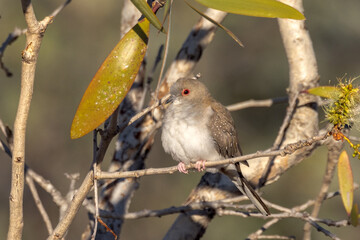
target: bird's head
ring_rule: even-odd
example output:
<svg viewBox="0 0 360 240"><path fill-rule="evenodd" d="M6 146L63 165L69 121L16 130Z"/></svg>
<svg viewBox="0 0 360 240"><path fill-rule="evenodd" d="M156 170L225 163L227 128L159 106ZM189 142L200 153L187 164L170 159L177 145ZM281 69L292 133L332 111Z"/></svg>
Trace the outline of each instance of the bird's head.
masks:
<svg viewBox="0 0 360 240"><path fill-rule="evenodd" d="M170 103L171 102L175 104L199 104L204 103L211 99L210 93L206 87L203 83L196 79L186 78L182 78L180 79L179 79L171 86L170 91L170 95L171 95L168 101L166 102Z"/></svg>

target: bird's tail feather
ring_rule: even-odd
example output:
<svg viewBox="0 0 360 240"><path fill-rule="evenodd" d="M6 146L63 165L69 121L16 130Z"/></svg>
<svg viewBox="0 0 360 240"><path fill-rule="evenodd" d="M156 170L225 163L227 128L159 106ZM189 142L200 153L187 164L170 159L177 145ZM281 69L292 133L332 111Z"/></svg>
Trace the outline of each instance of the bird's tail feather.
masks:
<svg viewBox="0 0 360 240"><path fill-rule="evenodd" d="M268 208L257 193L256 193L242 174L239 163L234 164L236 165L229 166L230 168L231 169L227 168L224 172L232 181L241 192L249 198L249 199L262 214L266 216L271 214ZM234 167L236 168L236 173L232 170L235 170Z"/></svg>
<svg viewBox="0 0 360 240"><path fill-rule="evenodd" d="M271 214L269 210L265 204L261 199L259 195L255 192L244 177L243 177L241 178L240 179L241 183L240 184L242 183L242 187L245 193L248 197L250 200L262 214L266 216Z"/></svg>

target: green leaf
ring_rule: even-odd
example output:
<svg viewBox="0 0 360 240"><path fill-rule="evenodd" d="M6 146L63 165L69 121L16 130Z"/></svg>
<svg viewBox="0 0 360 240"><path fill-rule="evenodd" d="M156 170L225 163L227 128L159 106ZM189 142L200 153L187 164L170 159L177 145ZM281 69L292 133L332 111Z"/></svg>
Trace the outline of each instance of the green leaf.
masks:
<svg viewBox="0 0 360 240"><path fill-rule="evenodd" d="M351 212L350 219L351 224L355 227L359 225L359 218L358 205L355 203L353 207Z"/></svg>
<svg viewBox="0 0 360 240"><path fill-rule="evenodd" d="M319 86L321 87L317 87L311 88L305 91L306 92L315 95L325 98L327 98L334 99L338 97L341 92L342 91L338 88L334 86Z"/></svg>
<svg viewBox="0 0 360 240"><path fill-rule="evenodd" d="M122 101L131 87L146 53L149 33L149 21L145 18L129 30L110 53L102 64L87 88L83 96L73 120L71 128L71 138L73 139L81 137L93 130L106 120L115 110Z"/></svg>
<svg viewBox="0 0 360 240"><path fill-rule="evenodd" d="M150 7L145 0L131 0L131 1L142 14L149 20L151 24L157 28L158 30L164 32L162 33L166 33L166 32L159 20Z"/></svg>
<svg viewBox="0 0 360 240"><path fill-rule="evenodd" d="M354 189L353 184L353 176L352 171L347 153L344 150L340 155L338 163L338 178L342 201L346 211L349 216L351 212L353 204L353 193Z"/></svg>
<svg viewBox="0 0 360 240"><path fill-rule="evenodd" d="M234 34L227 28L221 24L217 22L200 11L191 5L185 0L184 0L189 7L191 8L203 17L209 21L222 29L231 37L242 47L244 47L244 46L241 41L237 38L235 34Z"/></svg>
<svg viewBox="0 0 360 240"><path fill-rule="evenodd" d="M198 2L208 7L220 10L231 13L252 16L260 17L277 18L287 18L301 20L305 19L304 15L294 8L282 3L275 0L195 0Z"/></svg>

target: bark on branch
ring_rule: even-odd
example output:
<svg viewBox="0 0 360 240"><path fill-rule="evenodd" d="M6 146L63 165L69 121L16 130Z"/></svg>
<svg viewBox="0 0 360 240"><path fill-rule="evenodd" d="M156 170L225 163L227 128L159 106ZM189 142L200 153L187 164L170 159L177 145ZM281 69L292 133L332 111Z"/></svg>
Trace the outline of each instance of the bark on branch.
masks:
<svg viewBox="0 0 360 240"><path fill-rule="evenodd" d="M47 27L52 21L55 16L59 11L52 15L46 17L40 21L37 20L32 4L30 0L22 0L21 2L24 15L27 26L26 37L26 44L25 48L22 52L21 92L14 124L14 145L12 159L12 171L10 199L10 214L8 234L7 238L10 240L22 239L23 221L23 202L24 180L25 154L25 145L27 121L33 92L33 88L35 77L36 64L42 40Z"/></svg>

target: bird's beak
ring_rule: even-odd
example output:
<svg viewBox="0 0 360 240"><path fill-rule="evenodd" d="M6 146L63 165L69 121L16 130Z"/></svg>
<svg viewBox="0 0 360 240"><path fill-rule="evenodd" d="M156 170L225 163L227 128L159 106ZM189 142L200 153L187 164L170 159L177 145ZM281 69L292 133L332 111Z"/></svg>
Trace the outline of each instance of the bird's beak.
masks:
<svg viewBox="0 0 360 240"><path fill-rule="evenodd" d="M168 104L173 102L174 98L174 96L169 94L169 95L165 97L168 99L165 100L165 104Z"/></svg>

